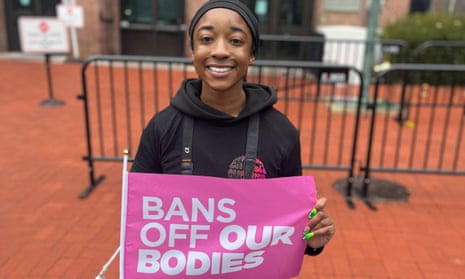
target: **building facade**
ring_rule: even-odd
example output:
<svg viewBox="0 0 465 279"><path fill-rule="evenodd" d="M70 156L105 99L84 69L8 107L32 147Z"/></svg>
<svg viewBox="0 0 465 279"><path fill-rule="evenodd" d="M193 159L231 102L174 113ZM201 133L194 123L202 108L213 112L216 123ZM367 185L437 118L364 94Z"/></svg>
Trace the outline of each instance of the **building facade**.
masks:
<svg viewBox="0 0 465 279"><path fill-rule="evenodd" d="M21 51L20 46L17 21L20 16L56 16L56 5L64 3L80 5L84 11L84 27L77 29L77 43L79 50L79 58L84 59L91 55L104 54L154 55L167 56L188 56L190 53L186 31L189 22L195 11L207 0L49 0L45 1L35 0L0 0L0 52L16 52ZM259 19L261 24L260 28L263 34L287 35L314 35L317 26L326 25L341 25L366 26L368 20L370 0L241 0L253 10ZM440 10L450 9L450 0L382 0L383 6L379 21L380 27L405 16L416 9L433 8ZM464 9L462 0L453 5L455 9ZM292 45L285 45L284 48L292 48ZM287 54L294 51L288 49Z"/></svg>

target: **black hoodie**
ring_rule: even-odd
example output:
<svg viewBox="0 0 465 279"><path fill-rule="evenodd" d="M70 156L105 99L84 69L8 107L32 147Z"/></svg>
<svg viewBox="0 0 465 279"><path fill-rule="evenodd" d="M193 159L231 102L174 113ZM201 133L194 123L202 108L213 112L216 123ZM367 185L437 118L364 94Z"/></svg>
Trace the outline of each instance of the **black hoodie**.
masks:
<svg viewBox="0 0 465 279"><path fill-rule="evenodd" d="M194 118L194 127L192 145L193 175L242 178L244 174L243 165L245 154L249 117L259 112L260 117L258 145L256 163L253 178L269 178L301 175L300 142L298 132L291 122L280 112L273 108L277 100L276 92L268 87L256 84L244 83L244 88L247 98L245 108L237 117L233 117L204 104L200 99L201 81L197 79L187 79L182 84L177 94L171 101L171 105L158 113L152 118L143 132L131 171L154 173L168 173L181 174L183 119L186 114Z"/></svg>

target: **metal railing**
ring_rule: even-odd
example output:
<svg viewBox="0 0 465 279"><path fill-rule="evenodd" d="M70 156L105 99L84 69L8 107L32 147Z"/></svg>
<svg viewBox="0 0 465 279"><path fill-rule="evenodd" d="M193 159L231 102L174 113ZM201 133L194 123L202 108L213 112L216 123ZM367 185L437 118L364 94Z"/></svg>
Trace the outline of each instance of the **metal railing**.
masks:
<svg viewBox="0 0 465 279"><path fill-rule="evenodd" d="M260 58L276 60L281 59L305 61L312 61L353 66L362 71L363 69L366 47L372 45L375 52L375 64L382 62L385 56L395 57L399 60L406 58L407 52L409 45L406 41L397 39L384 40L346 39L326 38L322 35L318 36L280 35L263 34L260 38L263 46L258 54Z"/></svg>
<svg viewBox="0 0 465 279"><path fill-rule="evenodd" d="M183 79L196 77L190 58L128 56L94 56L85 61L82 68L83 94L78 97L84 101L87 154L82 158L87 162L91 185L80 195L85 198L104 177L95 177L95 161L123 161L122 149L129 149L131 161L137 146L141 132L154 113L169 105L169 101L175 94ZM248 81L266 84L276 89L278 96L277 108L287 115L300 131L302 140L302 156L304 168L318 168L351 171L351 153L357 133L357 101L361 93L358 84L350 85L348 76L352 76L359 85L362 81L361 73L352 67L311 62L258 60L249 68ZM342 112L336 115L330 112L336 109ZM344 110L349 107L352 111Z"/></svg>
<svg viewBox="0 0 465 279"><path fill-rule="evenodd" d="M354 178L357 174L364 177L362 194L365 198L370 184L370 177L373 172L425 173L457 175L465 175L465 75L465 65L405 64L395 64L377 74L366 99L362 96L363 80L361 72L352 66L326 64L315 62L257 60L249 69L248 82L262 83L276 89L278 96L276 108L284 113L299 130L301 136L302 168L307 169L318 169L348 172L346 200L351 205ZM95 56L84 62L82 70L83 94L78 97L84 102L87 153L83 158L88 164L90 186L81 193L80 197L85 198L105 177L95 175L95 163L99 161L123 161L122 149L129 149L130 155L135 152L141 132L151 117L169 104L171 98L175 95L183 79L197 77L189 58L125 56ZM427 75L431 84L417 83L410 77ZM435 77L442 78L446 74L451 82L446 84L435 82Z"/></svg>
<svg viewBox="0 0 465 279"><path fill-rule="evenodd" d="M431 64L435 63L440 64L465 64L465 41L425 41L415 48L412 54L411 63L427 63Z"/></svg>
<svg viewBox="0 0 465 279"><path fill-rule="evenodd" d="M420 173L431 174L465 175L465 119L465 65L411 64L395 64L377 75L373 89L367 104L372 110L368 128L366 150L361 150L362 157L360 170L364 172L363 195L366 197L370 183L370 176L372 172ZM432 84L412 82L411 75L420 76L427 75ZM452 82L448 84L435 83L435 79L440 79L445 74L449 75ZM398 115L403 115L400 120Z"/></svg>

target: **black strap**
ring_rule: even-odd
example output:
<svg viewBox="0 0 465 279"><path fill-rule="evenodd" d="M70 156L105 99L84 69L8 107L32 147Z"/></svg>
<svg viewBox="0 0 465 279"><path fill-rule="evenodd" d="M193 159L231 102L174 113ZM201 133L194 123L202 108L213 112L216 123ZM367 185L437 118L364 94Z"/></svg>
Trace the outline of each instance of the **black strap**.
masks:
<svg viewBox="0 0 465 279"><path fill-rule="evenodd" d="M253 178L253 173L256 163L257 149L258 145L259 127L259 114L257 113L250 117L249 121L247 139L246 152L246 156L244 166L244 172L245 170L244 177L247 178Z"/></svg>
<svg viewBox="0 0 465 279"><path fill-rule="evenodd" d="M249 121L247 139L246 152L244 166L244 178L253 178L253 173L256 163L256 157L258 144L259 128L259 112L250 117ZM192 149L192 143L194 124L194 120L190 116L184 115L183 127L182 158L181 166L182 168L181 173L184 174L191 175L193 172Z"/></svg>
<svg viewBox="0 0 465 279"><path fill-rule="evenodd" d="M194 123L193 124L194 120L189 116L185 115L184 117L183 124L183 133L182 156L181 169L182 167L181 173L183 174L192 175L193 168L192 155L192 142Z"/></svg>

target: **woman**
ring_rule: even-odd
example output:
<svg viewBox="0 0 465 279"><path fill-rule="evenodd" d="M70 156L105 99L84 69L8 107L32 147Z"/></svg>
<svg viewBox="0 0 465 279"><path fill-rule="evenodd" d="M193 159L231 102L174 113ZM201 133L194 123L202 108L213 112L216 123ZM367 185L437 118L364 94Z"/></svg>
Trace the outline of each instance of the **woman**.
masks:
<svg viewBox="0 0 465 279"><path fill-rule="evenodd" d="M287 118L273 107L277 100L275 91L267 86L245 82L249 65L254 62L259 43L259 24L253 13L242 2L231 0L212 0L201 6L192 19L189 30L193 62L199 78L185 80L168 107L155 115L144 130L131 171L154 173L188 174L208 176L238 178L270 178L302 175L300 152L300 143L298 131ZM324 210L326 199L321 197L317 202L310 219L304 230L304 239L307 243L306 255L318 255L335 233L335 227L331 218Z"/></svg>

